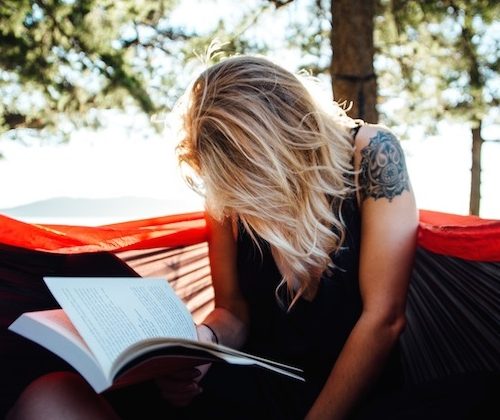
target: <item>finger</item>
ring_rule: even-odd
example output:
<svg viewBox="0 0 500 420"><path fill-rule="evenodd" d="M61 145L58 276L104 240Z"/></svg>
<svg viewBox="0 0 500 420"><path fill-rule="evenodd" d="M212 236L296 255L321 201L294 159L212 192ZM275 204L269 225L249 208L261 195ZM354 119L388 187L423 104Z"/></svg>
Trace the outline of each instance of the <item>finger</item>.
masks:
<svg viewBox="0 0 500 420"><path fill-rule="evenodd" d="M195 369L196 369L201 372L201 371L206 370L210 367L212 363L204 363L206 364L197 365Z"/></svg>
<svg viewBox="0 0 500 420"><path fill-rule="evenodd" d="M183 380L192 379L200 375L201 371L197 368L193 367L193 368L178 370L180 371L173 371L171 374L165 375L165 378L170 378L179 379Z"/></svg>
<svg viewBox="0 0 500 420"><path fill-rule="evenodd" d="M190 395L186 395L167 398L165 398L165 402L166 401L170 404L177 407L184 407L188 405L195 399L198 394L194 394Z"/></svg>
<svg viewBox="0 0 500 420"><path fill-rule="evenodd" d="M191 404L191 403L195 396L194 396L187 398L169 399L165 399L171 406L178 407L185 407Z"/></svg>
<svg viewBox="0 0 500 420"><path fill-rule="evenodd" d="M200 387L196 384L193 384L188 387L179 389L171 390L167 390L161 389L160 391L161 395L165 398L170 398L183 397L191 395L196 395L202 392L202 388Z"/></svg>
<svg viewBox="0 0 500 420"><path fill-rule="evenodd" d="M191 403L194 398L202 392L202 390L199 386L196 390L192 390L188 392L166 393L162 393L161 395L166 401L175 406L185 406Z"/></svg>
<svg viewBox="0 0 500 420"><path fill-rule="evenodd" d="M178 382L180 381L170 381L165 379L163 380L157 380L156 383L159 388L163 391L168 392L182 392L194 390L199 386L197 384L194 380Z"/></svg>
<svg viewBox="0 0 500 420"><path fill-rule="evenodd" d="M171 382L175 383L186 382L190 382L201 375L201 371L196 368L192 368L170 373L168 375L162 376L156 379L156 382L162 383Z"/></svg>

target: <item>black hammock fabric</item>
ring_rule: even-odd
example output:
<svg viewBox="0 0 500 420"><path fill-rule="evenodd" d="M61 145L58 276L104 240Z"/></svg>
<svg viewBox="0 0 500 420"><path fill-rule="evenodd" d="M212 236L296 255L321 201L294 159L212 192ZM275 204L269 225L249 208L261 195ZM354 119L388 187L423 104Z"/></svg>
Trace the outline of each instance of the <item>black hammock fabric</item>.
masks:
<svg viewBox="0 0 500 420"><path fill-rule="evenodd" d="M71 369L66 363L42 348L8 331L6 327L24 312L58 307L42 281L42 276L165 276L193 313L195 321L201 321L214 305L203 212L159 218L98 227L30 225L0 215L0 414L2 418L21 390L37 376L54 370ZM487 374L491 381L487 392L496 392L500 369L500 222L476 218L421 211L418 248L408 297L406 329L401 339L406 382L415 386L464 374Z"/></svg>
<svg viewBox="0 0 500 420"><path fill-rule="evenodd" d="M477 372L500 372L500 262L491 262L469 261L453 257L436 254L422 248L418 248L408 296L407 311L407 326L401 340L404 367L407 381L416 384L458 374Z"/></svg>

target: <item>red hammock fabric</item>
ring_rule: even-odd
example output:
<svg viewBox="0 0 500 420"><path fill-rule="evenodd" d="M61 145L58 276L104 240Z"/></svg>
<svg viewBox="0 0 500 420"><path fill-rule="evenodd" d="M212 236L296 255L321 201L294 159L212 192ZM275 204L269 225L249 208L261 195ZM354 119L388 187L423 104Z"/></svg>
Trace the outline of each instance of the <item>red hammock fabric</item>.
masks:
<svg viewBox="0 0 500 420"><path fill-rule="evenodd" d="M155 218L108 225L96 227L82 226L31 224L0 215L0 243L28 249L66 254L106 251L116 252L121 251L168 247L186 246L206 241L206 229L203 211L194 213L178 214Z"/></svg>
<svg viewBox="0 0 500 420"><path fill-rule="evenodd" d="M23 312L58 307L43 283L42 277L48 274L58 276L151 276L167 278L186 303L196 319L201 321L212 308L213 299L208 258L206 225L203 211L96 227L31 224L0 215L0 344L0 418L2 418L21 390L37 376L49 372L68 368L62 361L30 342L7 331L7 326ZM406 330L401 339L405 380L411 385L470 372L499 374L500 366L498 323L500 264L500 221L421 210L416 260L409 293Z"/></svg>
<svg viewBox="0 0 500 420"><path fill-rule="evenodd" d="M500 261L500 220L492 220L484 219L474 216L463 216L437 212L420 210L419 245L423 248L438 254L452 256L468 260L481 261Z"/></svg>
<svg viewBox="0 0 500 420"><path fill-rule="evenodd" d="M86 252L135 250L164 247L186 246L206 241L206 229L203 211L127 222L96 227L60 225L29 224L0 215L0 243L35 250L70 254ZM438 254L452 256L468 260L483 261L500 261L500 220L490 220L472 216L464 216L425 210L421 210L418 242L420 247Z"/></svg>

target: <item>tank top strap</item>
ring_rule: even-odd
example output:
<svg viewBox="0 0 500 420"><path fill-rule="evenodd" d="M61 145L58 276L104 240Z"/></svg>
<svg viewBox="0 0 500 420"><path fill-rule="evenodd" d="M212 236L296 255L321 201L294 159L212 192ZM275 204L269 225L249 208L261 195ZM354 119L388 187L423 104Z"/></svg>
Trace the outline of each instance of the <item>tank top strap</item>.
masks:
<svg viewBox="0 0 500 420"><path fill-rule="evenodd" d="M360 128L365 124L363 120L356 119L355 122L356 125L350 130L352 136L352 140L354 141L358 133Z"/></svg>

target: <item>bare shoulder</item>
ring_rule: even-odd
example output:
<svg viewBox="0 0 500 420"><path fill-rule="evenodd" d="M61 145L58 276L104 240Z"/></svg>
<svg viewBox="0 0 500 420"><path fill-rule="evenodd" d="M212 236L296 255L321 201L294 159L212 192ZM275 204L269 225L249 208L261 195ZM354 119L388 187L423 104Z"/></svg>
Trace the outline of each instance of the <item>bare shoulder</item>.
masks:
<svg viewBox="0 0 500 420"><path fill-rule="evenodd" d="M389 128L381 124L369 124L367 123L361 126L355 139L355 148L356 154L361 154L361 152L365 147L369 146L370 142L376 137L381 135L387 137L392 137L393 140L398 140L396 136L392 132Z"/></svg>
<svg viewBox="0 0 500 420"><path fill-rule="evenodd" d="M405 191L410 191L410 184L403 150L397 137L391 130L382 125L366 124L360 128L355 140L355 168L359 170L358 181L361 202L372 197L375 201L381 198L385 198L390 201L397 196L401 195Z"/></svg>

